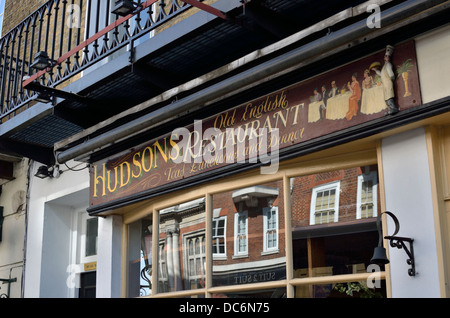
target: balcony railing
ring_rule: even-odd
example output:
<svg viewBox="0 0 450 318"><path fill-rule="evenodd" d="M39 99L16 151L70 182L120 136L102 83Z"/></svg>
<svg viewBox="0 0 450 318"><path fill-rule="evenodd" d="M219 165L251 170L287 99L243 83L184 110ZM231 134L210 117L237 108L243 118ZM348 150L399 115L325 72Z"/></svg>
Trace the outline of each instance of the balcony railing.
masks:
<svg viewBox="0 0 450 318"><path fill-rule="evenodd" d="M158 0L138 1L140 8L134 13L124 17L111 13L115 0L50 0L39 8L6 34L0 40L0 103L1 107L0 120L4 122L16 114L33 105L39 94L22 86L24 81L36 81L45 86L55 88L60 88L76 79L79 74L123 48L132 47L143 37L150 37L151 32L158 32L161 27L171 19L191 6L182 1L176 0ZM53 62L53 66L42 71L33 70L32 65L36 52L45 51Z"/></svg>

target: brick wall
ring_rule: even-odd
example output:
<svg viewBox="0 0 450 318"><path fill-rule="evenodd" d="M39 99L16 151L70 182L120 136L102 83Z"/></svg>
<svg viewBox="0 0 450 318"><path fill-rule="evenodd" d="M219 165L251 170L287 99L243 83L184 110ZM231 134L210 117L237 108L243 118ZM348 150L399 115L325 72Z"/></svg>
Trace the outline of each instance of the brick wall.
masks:
<svg viewBox="0 0 450 318"><path fill-rule="evenodd" d="M264 224L263 217L263 208L268 206L266 199L260 199L257 207L248 207L244 203L240 211L248 211L248 257L240 258L234 258L234 237L235 233L234 222L235 213L238 212L239 204L235 204L232 199L232 193L236 190L213 195L213 209L222 208L220 216L227 216L226 233L226 250L227 260L215 260L213 265L226 265L239 263L265 260L277 258L285 256L285 240L284 223L285 225L284 210L283 191L282 182L280 181L264 184L265 187L278 188L279 192L278 198L274 201L273 206L278 206L278 242L279 248L277 253L267 254L262 254L264 250L263 241Z"/></svg>
<svg viewBox="0 0 450 318"><path fill-rule="evenodd" d="M5 7L3 25L2 31L2 35L6 33L17 25L28 16L37 9L43 4L47 2L47 0L31 0L23 1L9 0L5 0Z"/></svg>
<svg viewBox="0 0 450 318"><path fill-rule="evenodd" d="M292 227L308 226L310 222L311 201L313 188L336 181L340 181L339 206L339 222L343 222L356 220L358 176L362 174L364 168L357 167L349 169L322 173L313 175L303 176L294 178L291 191L292 203ZM375 165L370 167L370 171L377 171L377 166ZM377 205L380 206L380 195L377 194L378 201ZM377 188L379 193L379 186Z"/></svg>

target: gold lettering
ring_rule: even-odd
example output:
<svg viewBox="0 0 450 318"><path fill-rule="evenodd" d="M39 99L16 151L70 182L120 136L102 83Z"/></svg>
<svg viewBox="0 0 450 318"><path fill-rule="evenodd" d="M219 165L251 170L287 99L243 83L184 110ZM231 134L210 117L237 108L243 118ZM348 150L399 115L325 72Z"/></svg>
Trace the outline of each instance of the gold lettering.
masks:
<svg viewBox="0 0 450 318"><path fill-rule="evenodd" d="M109 169L107 172L107 180L108 178L107 186L110 193L111 191L111 193L115 191L117 187L118 183L117 173L118 167L115 167L114 170L114 187L112 190L110 186L111 182L111 172Z"/></svg>
<svg viewBox="0 0 450 318"><path fill-rule="evenodd" d="M102 182L102 196L104 196L106 195L105 186L105 179L106 167L106 163L103 163L102 168L102 176L97 176L97 170L98 166L96 165L94 168L94 195L92 196L96 197L98 196L97 191L97 186L100 182L99 180L103 181Z"/></svg>
<svg viewBox="0 0 450 318"><path fill-rule="evenodd" d="M144 171L144 172L148 172L152 169L153 161L153 152L151 148L149 147L147 147L143 150L142 155L142 167ZM147 165L149 166L146 166L146 159L148 157L148 161ZM146 156L146 152L148 152L148 156Z"/></svg>
<svg viewBox="0 0 450 318"><path fill-rule="evenodd" d="M120 164L120 187L118 188L121 188L129 183L131 175L130 166L130 164L126 161ZM123 167L126 166L126 172L127 178L125 182L124 183L123 179L125 175Z"/></svg>
<svg viewBox="0 0 450 318"><path fill-rule="evenodd" d="M133 165L139 169L137 174L135 174L135 171L132 171L132 177L135 178L139 178L141 176L142 172L142 168L141 164L137 158L135 157L140 157L140 153L138 152L133 155Z"/></svg>
<svg viewBox="0 0 450 318"><path fill-rule="evenodd" d="M235 119L236 109L234 109L232 115L230 116L229 112L224 113L217 116L214 122L214 128L220 129L230 127L234 125L235 123Z"/></svg>

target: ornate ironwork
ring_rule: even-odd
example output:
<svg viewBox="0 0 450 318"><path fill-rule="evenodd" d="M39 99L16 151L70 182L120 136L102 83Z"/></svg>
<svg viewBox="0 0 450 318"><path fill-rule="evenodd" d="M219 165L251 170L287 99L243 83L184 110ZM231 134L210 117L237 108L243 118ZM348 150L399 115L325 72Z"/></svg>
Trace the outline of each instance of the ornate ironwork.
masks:
<svg viewBox="0 0 450 318"><path fill-rule="evenodd" d="M139 39L145 36L191 6L180 0L157 0L137 1L142 6L137 12L126 17L121 17L115 14L110 14L113 0L109 1L91 0L50 0L45 3L0 39L0 119L10 118L15 115L16 111L24 107L30 107L39 94L23 87L22 83L28 79L36 81L45 86L54 88L63 86L64 82L121 49L127 48L131 51ZM56 61L55 66L44 71L36 72L31 66L34 56L38 51L44 51L48 53L49 58Z"/></svg>
<svg viewBox="0 0 450 318"><path fill-rule="evenodd" d="M410 264L410 268L408 270L408 275L410 276L414 276L416 275L415 264L415 259L414 255L413 242L414 240L411 238L400 237L394 236L385 236L384 238L389 240L390 242L390 246L392 247L396 247L399 249L404 249L407 255L408 255L408 259L406 261L409 266ZM404 242L408 242L409 248L408 247Z"/></svg>

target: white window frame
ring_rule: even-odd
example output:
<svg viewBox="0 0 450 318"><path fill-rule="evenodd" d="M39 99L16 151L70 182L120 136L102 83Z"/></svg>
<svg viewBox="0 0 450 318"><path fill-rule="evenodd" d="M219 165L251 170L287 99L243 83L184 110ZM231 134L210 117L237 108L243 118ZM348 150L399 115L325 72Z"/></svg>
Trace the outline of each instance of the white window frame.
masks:
<svg viewBox="0 0 450 318"><path fill-rule="evenodd" d="M204 230L187 233L183 238L183 260L185 268L184 271L186 286L187 289L191 289L190 284L189 286L191 280L200 281L204 280L206 276L206 234ZM200 253L195 253L195 240L199 240L200 244ZM194 240L194 246L193 244L194 253L192 256L189 252L189 242ZM190 262L193 259L195 275L191 273ZM200 268L200 273L196 270Z"/></svg>
<svg viewBox="0 0 450 318"><path fill-rule="evenodd" d="M166 245L165 240L160 240L158 246L158 262L157 266L158 274L158 289L162 289L162 291L160 290L157 292L167 292L169 284L168 280L167 257L166 251L165 249Z"/></svg>
<svg viewBox="0 0 450 318"><path fill-rule="evenodd" d="M217 223L223 220L224 224L224 231L223 235L224 245L224 252L222 253L213 253L213 259L217 260L221 260L226 259L227 244L226 243L227 223L227 217L225 216L220 216L222 217L213 218L212 237L212 241L213 239L212 245L214 246L218 243L214 241L222 236L220 236L216 235L217 231Z"/></svg>
<svg viewBox="0 0 450 318"><path fill-rule="evenodd" d="M234 222L234 256L237 257L247 257L248 255L248 211L243 211L235 213ZM246 240L245 247L245 251L239 251L239 238L240 233L238 233L239 225L239 218L241 217L245 217L245 233L241 234L245 236L245 242Z"/></svg>
<svg viewBox="0 0 450 318"><path fill-rule="evenodd" d="M364 181L372 181L372 185L373 207L373 212L372 217L376 217L378 213L377 208L377 204L378 200L377 195L377 185L378 187L377 172L373 171L369 173L365 173L358 176L357 197L357 211L356 216L357 220L362 218L361 212L361 208L362 202L361 203L362 190L362 186Z"/></svg>
<svg viewBox="0 0 450 318"><path fill-rule="evenodd" d="M267 207L263 208L263 253L267 253L278 252L279 248L279 228L278 211L278 207L276 206L274 207ZM275 246L271 247L268 246L268 241L267 237L269 231L275 231ZM274 227L269 229L268 226L268 219L270 214L271 214L273 213L275 219L275 223Z"/></svg>
<svg viewBox="0 0 450 318"><path fill-rule="evenodd" d="M80 215L81 226L80 237L80 264L95 262L97 261L97 254L89 256L86 256L87 232L87 223L88 219L93 219L97 217L92 217L87 214L86 212L82 212ZM97 237L97 247L96 249L98 254L98 235Z"/></svg>
<svg viewBox="0 0 450 318"><path fill-rule="evenodd" d="M315 210L317 194L320 192L322 192L330 190L335 189L336 193L335 198L335 209L333 222L338 222L339 208L340 186L340 181L335 181L337 182L334 182L315 187L313 189L311 198L310 213L310 225L315 225L315 214L316 210Z"/></svg>

